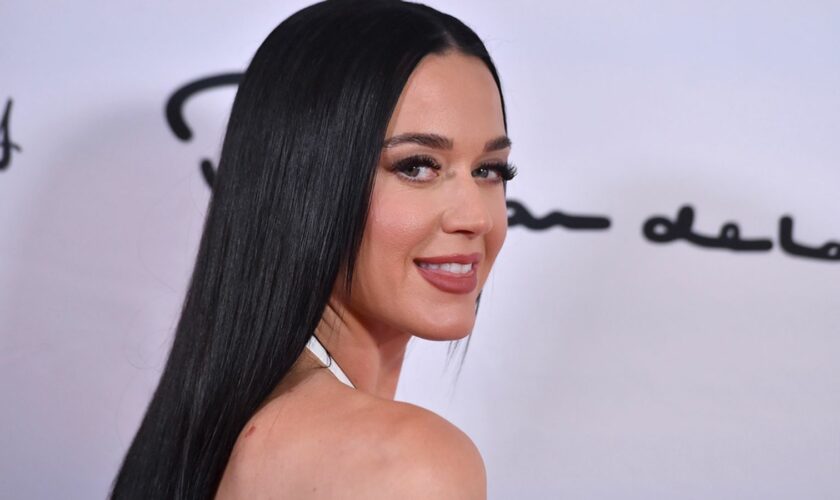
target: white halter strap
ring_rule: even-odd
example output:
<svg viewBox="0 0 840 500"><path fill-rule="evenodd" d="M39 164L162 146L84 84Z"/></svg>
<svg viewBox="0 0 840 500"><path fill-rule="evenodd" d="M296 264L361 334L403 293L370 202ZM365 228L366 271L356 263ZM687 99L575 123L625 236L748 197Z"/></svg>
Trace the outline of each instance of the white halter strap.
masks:
<svg viewBox="0 0 840 500"><path fill-rule="evenodd" d="M343 371L339 366L335 359L329 356L324 346L320 342L313 333L306 346L339 380L350 387L355 388L355 387Z"/></svg>

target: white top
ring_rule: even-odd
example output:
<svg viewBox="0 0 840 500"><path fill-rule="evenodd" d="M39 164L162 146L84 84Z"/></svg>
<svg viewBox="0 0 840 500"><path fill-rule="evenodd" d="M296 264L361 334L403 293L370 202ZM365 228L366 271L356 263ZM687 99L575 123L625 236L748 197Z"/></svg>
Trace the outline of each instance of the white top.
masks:
<svg viewBox="0 0 840 500"><path fill-rule="evenodd" d="M324 347L313 333L306 346L339 380L350 387L355 389L355 387L346 375L341 369L336 361L329 355Z"/></svg>

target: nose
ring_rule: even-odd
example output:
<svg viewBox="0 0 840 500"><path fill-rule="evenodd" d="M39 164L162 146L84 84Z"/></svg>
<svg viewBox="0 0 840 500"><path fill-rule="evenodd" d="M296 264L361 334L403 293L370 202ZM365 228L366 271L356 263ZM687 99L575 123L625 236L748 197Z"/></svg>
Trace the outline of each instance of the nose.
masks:
<svg viewBox="0 0 840 500"><path fill-rule="evenodd" d="M478 184L470 175L463 180L454 181L458 186L451 190L449 200L443 213L441 223L443 230L448 233L462 233L471 237L484 235L492 229L494 224L491 212L488 205L489 201Z"/></svg>

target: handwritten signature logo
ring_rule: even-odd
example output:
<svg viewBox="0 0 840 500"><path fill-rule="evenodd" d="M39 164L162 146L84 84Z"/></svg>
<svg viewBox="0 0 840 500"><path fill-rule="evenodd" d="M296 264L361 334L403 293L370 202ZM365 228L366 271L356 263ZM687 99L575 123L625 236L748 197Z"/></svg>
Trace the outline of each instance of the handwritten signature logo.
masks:
<svg viewBox="0 0 840 500"><path fill-rule="evenodd" d="M190 140L193 136L192 131L185 120L183 112L186 101L197 93L222 86L233 85L238 85L242 79L243 73L226 73L197 79L178 88L168 99L165 108L166 119L170 128L177 138L185 142ZM211 160L205 158L200 161L200 169L207 184L212 188L216 171Z"/></svg>
<svg viewBox="0 0 840 500"><path fill-rule="evenodd" d="M564 227L570 229L607 229L610 225L610 220L602 216L578 216L570 215L557 211L553 211L546 215L540 218L534 217L522 203L511 199L507 200L508 214L508 225L511 227L520 225L533 230L545 230L554 226Z"/></svg>
<svg viewBox="0 0 840 500"><path fill-rule="evenodd" d="M10 165L13 151L21 152L22 151L21 147L13 142L10 137L10 118L13 101L10 97L7 101L3 115L2 121L0 121L0 171L4 170Z"/></svg>
<svg viewBox="0 0 840 500"><path fill-rule="evenodd" d="M741 239L739 227L734 222L727 222L721 228L718 236L714 237L696 233L692 229L694 218L694 209L688 205L684 205L679 209L675 222L663 216L653 216L646 220L642 229L643 234L648 240L658 243L666 243L681 239L701 247L710 248L721 248L736 251L769 251L773 246L773 242L769 239L762 238L756 239ZM829 241L818 247L811 247L797 243L793 239L793 218L787 214L779 219L778 235L781 246L786 253L797 256L816 259L840 261L840 242Z"/></svg>
<svg viewBox="0 0 840 500"><path fill-rule="evenodd" d="M680 207L675 222L663 216L652 216L643 223L642 232L646 239L654 243L666 243L681 239L702 248L717 249L721 248L736 251L767 251L773 248L773 242L767 238L741 239L739 226L731 222L724 224L717 237L700 234L693 231L694 211L690 205ZM534 216L520 201L509 199L507 203L509 227L521 226L534 231L544 231L556 226L574 230L607 230L612 224L607 216L587 215L571 215L555 210L541 217ZM183 141L188 141L194 136L184 117L183 112L186 101L201 92L221 86L238 85L243 77L242 73L231 72L197 79L178 88L167 101L165 108L167 123L177 138ZM840 242L829 241L818 247L811 247L797 243L793 239L793 218L785 214L779 221L779 241L783 250L790 255L823 260L840 261ZM212 188L216 170L211 160L205 158L200 161L200 169L207 184ZM7 130L8 105L3 125Z"/></svg>

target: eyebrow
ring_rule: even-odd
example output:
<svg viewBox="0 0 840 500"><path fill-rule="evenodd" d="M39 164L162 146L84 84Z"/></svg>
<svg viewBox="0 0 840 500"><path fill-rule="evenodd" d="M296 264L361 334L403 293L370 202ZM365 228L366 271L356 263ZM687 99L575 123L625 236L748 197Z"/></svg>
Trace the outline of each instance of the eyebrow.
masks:
<svg viewBox="0 0 840 500"><path fill-rule="evenodd" d="M453 140L447 137L436 134L428 133L406 133L394 136L385 141L383 145L383 149L387 149L395 147L402 144L416 144L436 149L452 150L453 146ZM500 136L486 142L484 148L484 152L498 151L512 146L511 140L506 136Z"/></svg>

